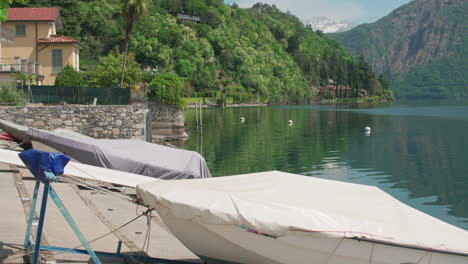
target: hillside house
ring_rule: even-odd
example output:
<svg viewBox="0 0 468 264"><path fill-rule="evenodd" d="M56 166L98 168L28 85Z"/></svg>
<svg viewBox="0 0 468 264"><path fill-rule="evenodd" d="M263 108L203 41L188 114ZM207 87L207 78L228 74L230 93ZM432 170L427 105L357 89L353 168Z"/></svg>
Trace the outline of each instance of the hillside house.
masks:
<svg viewBox="0 0 468 264"><path fill-rule="evenodd" d="M62 27L58 8L8 8L8 20L2 23L2 27L13 33L13 41L2 43L0 54L0 73L13 72L24 72L33 73L38 76L39 84L48 85L54 85L56 76L67 63L79 71L79 51L80 47L77 40L56 34L56 30Z"/></svg>
<svg viewBox="0 0 468 264"><path fill-rule="evenodd" d="M20 65L21 61L19 60L15 61L15 63L11 64L7 59L3 58L2 53L2 43L13 43L14 41L14 35L12 30L0 22L0 82L3 81L11 82L15 80L12 76L12 73L15 73L17 68L20 68L16 65Z"/></svg>
<svg viewBox="0 0 468 264"><path fill-rule="evenodd" d="M181 13L179 13L178 15L177 13L177 18L184 23L199 23L201 21L200 17L196 16L189 15Z"/></svg>

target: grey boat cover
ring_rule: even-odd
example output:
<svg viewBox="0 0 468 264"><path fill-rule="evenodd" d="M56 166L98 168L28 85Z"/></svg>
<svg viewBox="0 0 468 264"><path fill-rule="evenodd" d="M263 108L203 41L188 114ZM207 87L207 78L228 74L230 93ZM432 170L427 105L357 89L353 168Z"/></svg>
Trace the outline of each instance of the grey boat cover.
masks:
<svg viewBox="0 0 468 264"><path fill-rule="evenodd" d="M16 124L12 122L5 120L0 119L0 129L4 131L15 138L21 142L25 142L29 143L30 142L30 138L27 133L28 127Z"/></svg>
<svg viewBox="0 0 468 264"><path fill-rule="evenodd" d="M211 176L205 160L201 155L196 152L178 149L150 143L136 139L97 139L75 135L71 133L64 133L30 128L27 132L33 141L37 141L49 146L75 159L81 163L148 176L161 179L188 179L207 178Z"/></svg>

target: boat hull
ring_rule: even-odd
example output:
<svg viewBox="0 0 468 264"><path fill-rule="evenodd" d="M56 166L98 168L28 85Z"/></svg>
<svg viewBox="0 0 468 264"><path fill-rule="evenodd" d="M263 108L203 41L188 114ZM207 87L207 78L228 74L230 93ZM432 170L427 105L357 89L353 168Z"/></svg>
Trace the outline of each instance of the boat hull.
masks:
<svg viewBox="0 0 468 264"><path fill-rule="evenodd" d="M433 252L421 249L406 248L398 246L375 243L337 236L322 233L300 232L290 232L285 236L276 238L271 236L250 232L241 227L225 225L209 225L183 220L161 216L174 235L190 250L209 263L277 264L282 263L294 264L313 263L342 264L411 264L416 263L423 264L428 263L439 264L468 264L468 256Z"/></svg>
<svg viewBox="0 0 468 264"><path fill-rule="evenodd" d="M31 139L27 132L28 127L23 126L4 120L0 120L0 129L4 131L16 140L17 143L21 144L21 146L25 149L30 149L31 147Z"/></svg>

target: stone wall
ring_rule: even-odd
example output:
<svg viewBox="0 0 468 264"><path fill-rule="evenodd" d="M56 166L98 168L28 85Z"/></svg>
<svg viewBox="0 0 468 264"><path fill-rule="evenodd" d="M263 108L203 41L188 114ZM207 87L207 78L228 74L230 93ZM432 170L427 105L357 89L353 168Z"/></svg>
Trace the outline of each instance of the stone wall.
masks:
<svg viewBox="0 0 468 264"><path fill-rule="evenodd" d="M0 119L8 120L17 124L35 128L51 130L58 128L66 128L94 138L144 138L146 104L136 104L134 105L99 105L95 106L89 105L69 105L47 106L8 107L4 106L0 107Z"/></svg>
<svg viewBox="0 0 468 264"><path fill-rule="evenodd" d="M152 134L153 138L173 138L178 139L189 138L185 130L185 125L184 114L182 110L177 109L172 106L163 103L155 102L148 102L148 108L151 114L152 118Z"/></svg>

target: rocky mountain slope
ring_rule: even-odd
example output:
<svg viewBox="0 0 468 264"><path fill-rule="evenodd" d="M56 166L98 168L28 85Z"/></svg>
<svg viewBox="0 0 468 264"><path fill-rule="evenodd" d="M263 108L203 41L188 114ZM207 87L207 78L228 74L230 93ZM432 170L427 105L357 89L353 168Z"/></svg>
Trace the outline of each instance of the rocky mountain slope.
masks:
<svg viewBox="0 0 468 264"><path fill-rule="evenodd" d="M342 43L354 55L362 55L367 58L376 72L383 72L395 80L394 84L397 96L421 97L430 96L435 97L458 96L468 95L468 20L466 16L468 12L468 0L415 0L397 9L387 16L374 23L361 25L344 33L333 34L329 35Z"/></svg>

